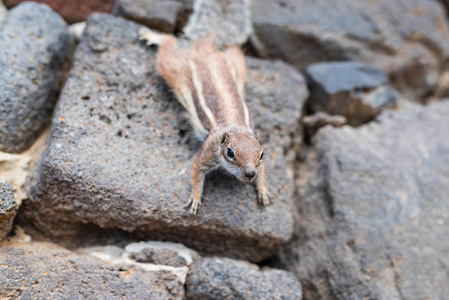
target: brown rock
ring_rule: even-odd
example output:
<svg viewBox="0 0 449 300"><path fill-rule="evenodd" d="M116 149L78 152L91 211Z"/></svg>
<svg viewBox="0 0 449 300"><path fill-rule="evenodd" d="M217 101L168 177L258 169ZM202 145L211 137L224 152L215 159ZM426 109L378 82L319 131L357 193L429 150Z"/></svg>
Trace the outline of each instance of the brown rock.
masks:
<svg viewBox="0 0 449 300"><path fill-rule="evenodd" d="M88 18L88 16L94 12L109 12L113 9L115 0L35 0L36 2L43 3L48 5L65 19L67 23L71 24L79 22L84 21ZM7 8L11 8L28 0L3 0Z"/></svg>

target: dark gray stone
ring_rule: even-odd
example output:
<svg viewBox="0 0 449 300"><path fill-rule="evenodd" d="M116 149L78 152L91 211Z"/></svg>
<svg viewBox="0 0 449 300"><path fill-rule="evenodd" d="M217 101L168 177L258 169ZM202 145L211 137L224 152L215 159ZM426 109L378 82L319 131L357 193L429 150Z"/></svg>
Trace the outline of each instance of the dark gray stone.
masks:
<svg viewBox="0 0 449 300"><path fill-rule="evenodd" d="M33 243L20 243L4 244L0 249L0 297L7 299L183 299L184 293L183 286L176 276L166 271L149 272L137 267L118 266L87 256L81 256L52 244L35 242Z"/></svg>
<svg viewBox="0 0 449 300"><path fill-rule="evenodd" d="M50 123L49 118L61 86L65 70L69 63L73 45L73 39L67 30L67 26L63 19L46 5L28 2L13 8L3 22L0 32L0 67L2 74L0 78L0 151L16 153L24 151L34 142L42 128Z"/></svg>
<svg viewBox="0 0 449 300"><path fill-rule="evenodd" d="M13 190L13 186L9 182L1 183L0 181L0 241L7 236L10 231L11 231L14 218L17 213L19 207L15 201Z"/></svg>
<svg viewBox="0 0 449 300"><path fill-rule="evenodd" d="M299 216L294 238L281 254L280 258L286 268L294 273L301 282L306 299L445 299L449 293L449 240L445 237L449 236L449 141L448 137L449 119L449 102L443 102L426 107L411 107L404 111L382 113L378 123L372 123L355 129L348 126L338 129L326 126L315 137L315 152L300 168L297 181L298 197L297 201Z"/></svg>
<svg viewBox="0 0 449 300"><path fill-rule="evenodd" d="M396 97L393 91L388 85L388 79L381 71L357 62L333 62L331 63L320 63L311 65L307 69L307 76L311 94L308 100L307 105L312 112L326 112L330 114L341 115L345 117L349 124L356 126L371 120L384 109L394 107L396 102Z"/></svg>
<svg viewBox="0 0 449 300"><path fill-rule="evenodd" d="M328 1L290 0L275 1L269 0L252 1L252 16L254 31L251 41L260 56L272 58L279 58L293 65L300 71L304 71L308 65L321 61L350 60L360 61L382 70L390 77L395 88L405 93L414 100L418 100L435 91L442 68L449 55L449 28L444 10L438 1L418 0L399 0L395 1L385 0L364 1L354 0Z"/></svg>
<svg viewBox="0 0 449 300"><path fill-rule="evenodd" d="M302 294L301 285L291 273L283 270L269 270L261 271L250 268L240 262L225 258L213 258L204 258L197 261L192 265L186 283L186 298L199 300L214 299L285 299L299 300L302 299Z"/></svg>
<svg viewBox="0 0 449 300"><path fill-rule="evenodd" d="M176 251L168 249L157 249L145 248L137 253L131 255L131 257L138 262L145 263L151 263L159 265L166 265L175 267L179 267L186 266L187 264L186 260L181 256Z"/></svg>
<svg viewBox="0 0 449 300"><path fill-rule="evenodd" d="M173 33L177 27L178 18L190 8L191 11L193 3L189 5L189 1L175 0L117 0L115 6L114 12L119 15L157 30L168 33Z"/></svg>
<svg viewBox="0 0 449 300"><path fill-rule="evenodd" d="M302 107L307 94L304 78L292 68L284 64L248 59L247 100L255 131L261 133L260 140L264 146L268 171L268 186L273 196L273 205L264 208L257 204L254 186L239 183L236 179L216 173L207 176L202 204L196 217L190 214L187 205L191 190L190 179L190 165L199 145L193 142L187 144L182 137L190 128L182 117L184 111L155 72L155 52L138 41L136 24L117 17L95 14L90 18L83 38L75 54L73 66L56 110L49 145L36 178L31 197L24 210L24 216L43 232L57 238L66 238L83 224L90 223L105 228L117 228L139 234L141 238L173 240L208 253L220 253L259 261L269 256L291 237L293 226L292 182L286 175L286 160L284 153L291 143L291 133L297 130Z"/></svg>
<svg viewBox="0 0 449 300"><path fill-rule="evenodd" d="M214 34L216 44L220 49L230 45L239 45L245 43L252 31L252 27L250 15L250 0L196 0L193 8L193 12L186 27L184 28L185 36L192 40L196 40Z"/></svg>

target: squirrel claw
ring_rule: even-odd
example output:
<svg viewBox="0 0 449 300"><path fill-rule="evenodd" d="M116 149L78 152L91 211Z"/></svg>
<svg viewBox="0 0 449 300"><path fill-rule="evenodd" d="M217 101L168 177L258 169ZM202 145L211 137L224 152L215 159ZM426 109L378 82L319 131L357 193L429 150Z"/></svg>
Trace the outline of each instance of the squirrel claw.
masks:
<svg viewBox="0 0 449 300"><path fill-rule="evenodd" d="M194 215L196 215L198 208L201 204L201 201L195 200L192 198L191 198L188 204L189 207L190 205L190 212Z"/></svg>
<svg viewBox="0 0 449 300"><path fill-rule="evenodd" d="M258 202L264 206L266 206L270 205L271 202L270 201L271 196L270 196L269 192L265 190L266 191L259 191L258 194Z"/></svg>

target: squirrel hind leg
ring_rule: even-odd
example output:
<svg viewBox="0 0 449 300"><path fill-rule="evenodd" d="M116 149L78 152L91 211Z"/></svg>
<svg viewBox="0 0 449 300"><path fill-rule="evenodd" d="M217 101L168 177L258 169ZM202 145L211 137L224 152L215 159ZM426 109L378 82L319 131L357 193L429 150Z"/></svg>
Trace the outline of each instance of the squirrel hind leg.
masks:
<svg viewBox="0 0 449 300"><path fill-rule="evenodd" d="M142 41L146 42L147 45L159 45L163 44L168 41L175 39L167 34L163 34L157 33L145 27L143 27L138 30L139 39Z"/></svg>

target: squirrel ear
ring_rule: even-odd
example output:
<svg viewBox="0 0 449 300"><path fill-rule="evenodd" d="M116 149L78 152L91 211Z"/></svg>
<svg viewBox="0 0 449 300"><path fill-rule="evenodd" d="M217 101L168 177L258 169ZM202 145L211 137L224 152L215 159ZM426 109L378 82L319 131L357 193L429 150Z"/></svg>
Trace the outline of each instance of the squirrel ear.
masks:
<svg viewBox="0 0 449 300"><path fill-rule="evenodd" d="M229 133L225 132L222 137L221 142L221 144L224 144L228 138L228 134Z"/></svg>
<svg viewBox="0 0 449 300"><path fill-rule="evenodd" d="M261 135L260 132L257 132L255 137L257 137L255 138L259 141Z"/></svg>

